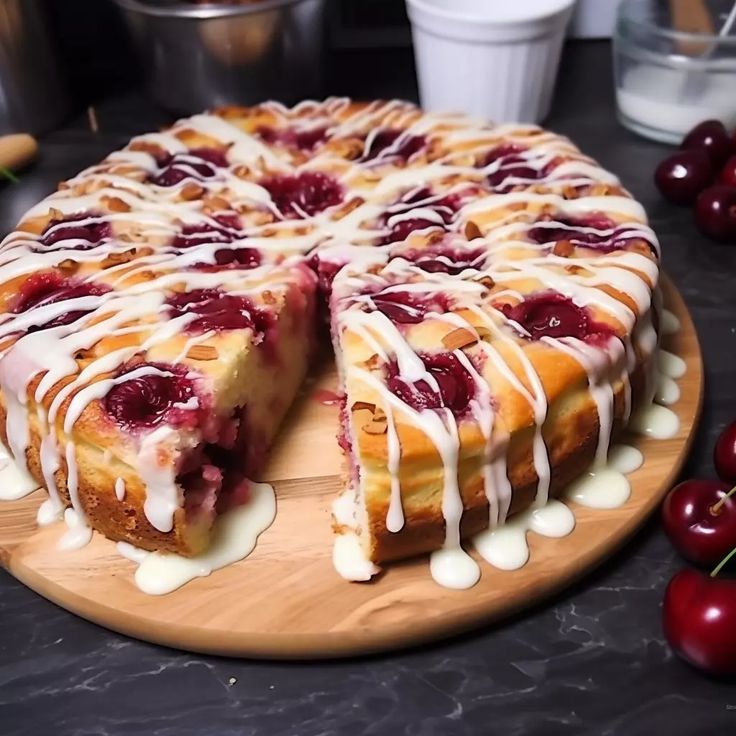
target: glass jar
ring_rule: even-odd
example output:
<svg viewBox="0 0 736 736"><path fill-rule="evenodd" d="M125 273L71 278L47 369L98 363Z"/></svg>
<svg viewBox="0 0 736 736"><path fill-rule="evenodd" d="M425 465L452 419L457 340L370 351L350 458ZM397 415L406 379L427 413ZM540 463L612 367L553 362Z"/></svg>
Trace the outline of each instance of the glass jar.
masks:
<svg viewBox="0 0 736 736"><path fill-rule="evenodd" d="M736 21L736 3L732 0L680 0L691 4L686 10L686 17L675 25L672 10L674 2L667 3L660 0L623 0L619 8L613 47L616 96L618 116L624 126L646 137L675 144L696 124L706 119L720 119L730 128L736 127ZM681 30L688 21L698 21L698 32ZM701 16L692 16L693 10L702 10Z"/></svg>

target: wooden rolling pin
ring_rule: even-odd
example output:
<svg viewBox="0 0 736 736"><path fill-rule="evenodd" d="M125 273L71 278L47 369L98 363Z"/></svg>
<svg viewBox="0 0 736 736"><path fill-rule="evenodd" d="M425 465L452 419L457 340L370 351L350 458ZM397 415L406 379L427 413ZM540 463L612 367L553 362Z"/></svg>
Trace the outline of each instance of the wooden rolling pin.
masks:
<svg viewBox="0 0 736 736"><path fill-rule="evenodd" d="M704 0L670 0L670 7L672 26L678 31L695 34L715 35L714 20ZM679 52L688 56L697 56L705 53L711 45L706 41L700 41L677 39L675 44Z"/></svg>
<svg viewBox="0 0 736 736"><path fill-rule="evenodd" d="M21 169L32 161L36 157L38 150L38 144L35 138L28 134L12 134L10 135L0 136L0 167L10 171L16 171Z"/></svg>

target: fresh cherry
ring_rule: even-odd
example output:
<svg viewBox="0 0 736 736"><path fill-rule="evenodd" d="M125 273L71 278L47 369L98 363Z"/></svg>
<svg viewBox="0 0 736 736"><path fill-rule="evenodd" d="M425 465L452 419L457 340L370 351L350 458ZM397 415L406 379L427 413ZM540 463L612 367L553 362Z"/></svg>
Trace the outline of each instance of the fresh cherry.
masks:
<svg viewBox="0 0 736 736"><path fill-rule="evenodd" d="M390 391L408 405L417 411L429 409L449 408L455 416L461 416L467 409L476 389L472 376L454 353L441 353L432 355L428 354L419 355L428 374L436 381L439 391L435 390L428 382L422 379L415 382L409 382L400 376L397 364L393 362L387 366L387 385Z"/></svg>
<svg viewBox="0 0 736 736"><path fill-rule="evenodd" d="M685 569L676 574L669 583L665 593L663 608L664 633L670 645L677 654L691 664L713 675L727 675L736 673L736 580L713 578L694 570Z"/></svg>
<svg viewBox="0 0 736 736"><path fill-rule="evenodd" d="M736 187L736 155L732 155L726 162L721 170L718 179L719 183L731 187ZM734 148L736 151L736 142Z"/></svg>
<svg viewBox="0 0 736 736"><path fill-rule="evenodd" d="M665 498L662 510L663 525L666 533L672 543L683 556L698 564L712 566L722 559L736 544L736 497L728 495L731 488L730 484L713 480L687 480L674 487Z"/></svg>
<svg viewBox="0 0 736 736"><path fill-rule="evenodd" d="M719 436L714 449L714 462L716 471L721 479L729 484L736 484L736 421L734 421L723 430ZM736 541L736 535L733 540Z"/></svg>
<svg viewBox="0 0 736 736"><path fill-rule="evenodd" d="M120 381L113 386L104 399L104 408L119 424L128 429L152 428L165 420L178 425L194 423L196 415L194 411L177 405L184 405L196 395L194 382L188 375L189 370L183 367L159 363L140 363L123 366L117 375L118 379L129 374L134 374L129 379Z"/></svg>
<svg viewBox="0 0 736 736"><path fill-rule="evenodd" d="M712 183L714 175L712 163L706 151L697 149L680 151L665 159L659 164L655 171L655 182L660 192L665 198L674 203L683 205L692 203L702 191Z"/></svg>
<svg viewBox="0 0 736 736"><path fill-rule="evenodd" d="M306 171L296 175L281 175L270 177L260 182L263 187L268 190L274 203L281 214L287 217L292 217L302 218L306 216L311 217L327 208L341 203L344 193L342 187L338 181L330 176L321 172Z"/></svg>
<svg viewBox="0 0 736 736"><path fill-rule="evenodd" d="M708 237L724 242L736 243L736 188L722 185L716 185L704 190L697 198L695 208L695 220L700 230Z"/></svg>
<svg viewBox="0 0 736 736"><path fill-rule="evenodd" d="M681 145L681 149L700 149L705 151L709 156L714 166L720 166L734 150L732 141L723 123L717 120L706 120L695 126L684 138Z"/></svg>

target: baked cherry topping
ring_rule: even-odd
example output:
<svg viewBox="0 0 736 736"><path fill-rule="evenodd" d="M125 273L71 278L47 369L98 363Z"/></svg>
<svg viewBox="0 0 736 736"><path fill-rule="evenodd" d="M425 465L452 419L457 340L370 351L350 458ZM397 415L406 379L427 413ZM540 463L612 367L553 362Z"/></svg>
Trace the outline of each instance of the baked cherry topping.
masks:
<svg viewBox="0 0 736 736"><path fill-rule="evenodd" d="M396 255L412 262L423 271L431 273L445 273L449 275L457 275L469 268L479 268L486 254L483 248L472 249L444 246L431 246L423 250L412 250L406 253Z"/></svg>
<svg viewBox="0 0 736 736"><path fill-rule="evenodd" d="M271 144L277 143L302 150L311 150L327 139L327 127L323 126L300 130L294 128L290 128L279 130L265 126L261 126L256 130L256 134L265 142Z"/></svg>
<svg viewBox="0 0 736 736"><path fill-rule="evenodd" d="M210 179L216 176L220 168L225 168L229 165L225 155L221 150L210 148L198 148L184 152L166 156L158 159L159 170L156 174L149 177L150 182L157 185L167 187L175 186L186 179L194 179L200 181Z"/></svg>
<svg viewBox="0 0 736 736"><path fill-rule="evenodd" d="M513 306L508 304L501 305L500 309L508 319L518 323L529 335L530 339L537 340L543 337L559 338L564 337L574 337L580 339L587 339L597 336L607 336L613 334L611 327L594 321L587 310L578 306L570 299L559 293L550 291L527 296L525 300Z"/></svg>
<svg viewBox="0 0 736 736"><path fill-rule="evenodd" d="M449 302L447 297L442 293L430 294L403 290L385 291L371 295L371 300L375 308L396 324L416 324L422 322L428 312L438 312L443 313L449 311Z"/></svg>
<svg viewBox="0 0 736 736"><path fill-rule="evenodd" d="M528 230L528 236L530 240L539 244L555 242L565 240L575 245L597 250L606 253L625 248L628 241L636 237L636 230L627 227L617 228L615 222L603 214L594 214L586 217L576 218L555 216L538 220L539 223L550 222L549 226L540 224ZM588 228L601 232L585 231L576 228Z"/></svg>
<svg viewBox="0 0 736 736"><path fill-rule="evenodd" d="M187 224L182 227L180 231L172 240L172 246L178 249L183 249L209 243L231 243L242 237L238 231L217 222L203 222L195 224Z"/></svg>
<svg viewBox="0 0 736 736"><path fill-rule="evenodd" d="M248 297L230 294L215 288L198 289L173 295L167 299L170 318L192 313L199 316L187 325L187 331L194 334L213 330L217 331L250 328L256 333L256 339L261 339L273 321L273 316L268 312L256 307Z"/></svg>
<svg viewBox="0 0 736 736"><path fill-rule="evenodd" d="M215 253L215 260L216 264L213 266L203 266L202 270L212 270L219 267L226 268L253 269L261 265L262 259L260 252L254 248L224 248L218 249Z"/></svg>
<svg viewBox="0 0 736 736"><path fill-rule="evenodd" d="M139 363L122 367L117 377L140 371L142 375L135 375L129 379L115 384L104 398L104 409L121 425L129 429L152 428L164 421L179 426L196 423L196 410L200 406L184 407L193 398L197 398L194 382L188 375L188 369L178 366L159 363Z"/></svg>
<svg viewBox="0 0 736 736"><path fill-rule="evenodd" d="M212 243L230 244L243 238L240 228L239 216L235 213L225 213L213 216L214 222L206 222L195 224L184 225L179 233L172 239L172 247L182 249ZM262 261L260 252L256 248L229 247L216 250L214 254L215 263L197 263L194 267L200 270L219 270L223 268L240 268L250 269L260 266Z"/></svg>
<svg viewBox="0 0 736 736"><path fill-rule="evenodd" d="M19 293L11 309L16 314L63 301L88 296L99 296L108 291L108 287L102 285L69 279L56 272L42 272L31 276L21 285ZM93 310L75 310L58 316L45 323L29 327L29 332L70 324Z"/></svg>
<svg viewBox="0 0 736 736"><path fill-rule="evenodd" d="M294 176L284 175L270 177L260 182L263 187L268 190L276 207L284 217L295 217L299 218L310 217L330 207L341 203L344 193L342 187L336 179L321 172L307 171Z"/></svg>
<svg viewBox="0 0 736 736"><path fill-rule="evenodd" d="M402 129L385 129L379 131L371 140L366 151L360 160L364 162L380 159L400 159L405 162L425 146L427 139L423 136L406 135Z"/></svg>
<svg viewBox="0 0 736 736"><path fill-rule="evenodd" d="M76 250L87 250L94 247L104 240L110 238L112 234L110 223L99 218L102 216L95 213L88 212L70 215L63 218L52 219L45 228L38 242L46 246L50 246L62 241L82 241L71 244L65 244L66 248Z"/></svg>
<svg viewBox="0 0 736 736"><path fill-rule="evenodd" d="M393 362L387 366L387 386L391 392L416 411L445 408L450 409L455 416L461 416L466 410L475 393L475 384L472 376L454 353L440 353L438 354L422 354L418 356L422 361L428 374L437 382L438 392L424 379L414 382L407 381L400 376L397 363Z"/></svg>
<svg viewBox="0 0 736 736"><path fill-rule="evenodd" d="M456 193L433 199L429 188L425 187L410 194L395 204L383 217L384 225L388 225L392 218L416 208L431 209L437 214L438 218L416 217L400 219L390 226L390 233L382 239L381 244L388 244L405 240L412 232L430 227L441 228L446 231L454 216L461 206L461 196Z"/></svg>
<svg viewBox="0 0 736 736"><path fill-rule="evenodd" d="M483 169L493 163L498 162L497 169L487 174L487 180L491 187L500 192L507 191L517 184L512 183L506 184L506 180L511 177L535 181L545 176L547 172L547 166L538 169L528 165L528 160L521 154L528 149L518 144L512 143L510 144L503 144L491 150L482 160L480 165Z"/></svg>

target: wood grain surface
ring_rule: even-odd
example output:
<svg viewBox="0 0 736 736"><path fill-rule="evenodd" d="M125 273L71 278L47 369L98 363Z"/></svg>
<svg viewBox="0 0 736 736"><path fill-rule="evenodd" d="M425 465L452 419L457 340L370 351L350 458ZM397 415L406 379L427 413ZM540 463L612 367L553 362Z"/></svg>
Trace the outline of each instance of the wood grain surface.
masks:
<svg viewBox="0 0 736 736"><path fill-rule="evenodd" d="M623 545L658 505L676 477L688 453L702 402L703 380L701 353L693 324L682 299L667 278L662 279L666 306L681 319L679 333L663 338L663 347L686 359L687 374L679 380L682 396L674 408L680 419L680 433L671 440L659 441L636 436L626 439L644 452L645 465L630 476L633 494L625 506L608 511L574 507L577 525L572 534L560 539L543 538L529 532L530 562L515 572L500 571L481 561L482 580L470 591L443 590L431 580L426 557L392 565L370 584L351 584L338 577L331 564L330 504L340 487L340 454L336 441L337 407L323 405L313 398L318 390L337 388L333 365L325 364L305 386L284 427L264 478L276 487L279 508L274 524L261 536L255 551L244 561L193 582L161 598L142 594L133 583L134 564L119 555L114 544L96 534L88 547L72 552L59 552L54 546L64 530L62 523L39 530L35 522L36 509L46 494L40 491L0 507L0 561L18 580L62 607L103 626L148 641L183 649L235 656L278 658L318 658L345 656L406 647L496 622L540 601L580 578Z"/></svg>

